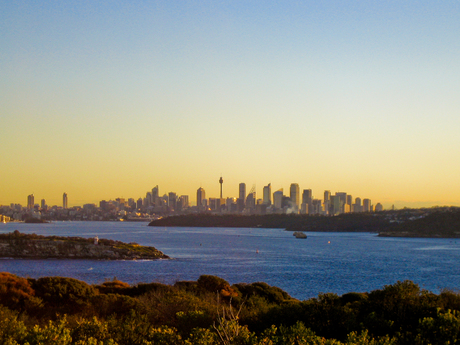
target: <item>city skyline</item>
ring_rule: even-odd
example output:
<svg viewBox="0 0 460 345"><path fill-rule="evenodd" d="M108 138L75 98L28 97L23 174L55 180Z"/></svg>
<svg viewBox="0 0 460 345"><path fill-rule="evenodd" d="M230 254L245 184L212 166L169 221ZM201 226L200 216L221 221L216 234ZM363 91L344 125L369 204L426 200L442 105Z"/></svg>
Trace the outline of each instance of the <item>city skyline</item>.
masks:
<svg viewBox="0 0 460 345"><path fill-rule="evenodd" d="M349 194L341 189L337 190L325 189L314 192L312 188L304 187L297 183L293 182L286 184L287 187L281 186L272 190L273 186L271 182L259 187L255 183L252 186L256 193L256 200L261 200L264 202L269 194L270 203L274 204L274 192L281 191L283 196L292 198L293 192L293 187L295 187L295 191L297 203L300 211L300 204L304 202L305 193L308 192L311 199L319 199L324 200L335 194L343 194L353 198L353 203L355 198L374 200L386 209L407 207L412 208L418 208L440 206L459 206L460 203L444 204L438 204L419 202L412 203L400 201L395 203L390 202L386 203L376 198L370 197L366 193L362 194ZM23 197L25 201L25 207L31 209L33 204L37 205L40 199L42 204L46 201L47 206L60 206L67 208L89 204L98 204L102 200L114 200L118 198L139 200L137 198L145 198L147 194L151 194L153 200L156 197L165 197L172 193L178 196L185 196L190 198L190 205L196 206L197 197L197 189L190 187L191 193L184 193L174 188L160 192L158 184L152 188L151 193L149 190L142 192L138 195L116 195L116 191L109 196L96 198L91 200L87 199L78 199L69 201L68 194L65 192L58 197L53 195L49 198L49 193L39 194L34 203L35 192ZM216 199L220 198L220 193L223 193L223 199L232 198L240 199L242 194L246 193L245 200L250 192L246 188L246 183L240 182L235 186L225 186L220 175L217 188L207 188L208 184L200 184L198 190L202 190L204 195L203 199L209 200L209 198ZM16 204L23 205L20 199L19 201L0 203L0 206L8 206L12 204ZM226 195L226 187L235 193ZM215 190L215 192L208 192L208 190Z"/></svg>
<svg viewBox="0 0 460 345"><path fill-rule="evenodd" d="M41 198L40 204L34 201L35 197L34 193L27 195L26 209L32 209L37 206L41 208L50 207L61 207L65 209L73 207L79 207L92 204L96 205L102 202L117 200L132 200L132 202L138 202L150 204L155 204L157 200L162 199L174 200L172 206L168 200L167 205L172 207L174 211L176 202L181 198L185 200L186 207L197 206L205 210L204 206L210 207L210 200L220 200L223 206L228 199L233 199L236 205L239 200L243 200L243 205L239 212L240 212L249 198L254 205L259 204L271 205L282 204L283 198L287 198L291 200L291 207L301 213L309 213L312 209L305 211L305 204L309 204L310 209L315 201L320 200L320 207L327 203L330 203L332 197L339 197L343 205L348 204L350 206L356 202L359 206L362 198L359 196L354 196L345 192L335 192L333 195L330 190L324 190L323 193L313 194L312 189L300 188L299 183L291 183L288 191L285 193L282 187L272 192L270 183L263 187L259 195L255 183L247 194L246 189L246 183L242 182L238 183L238 194L234 195L223 195L223 179L221 174L219 181L220 196L210 195L206 195L206 189L200 186L191 197L187 194L183 194L172 191L167 191L162 194L158 185L154 186L151 190L147 190L143 196L116 197L102 198L95 202L86 202L82 204L76 204L69 206L67 193L63 192L61 205L51 203L48 205L45 198ZM378 203L382 209L386 207L379 201L371 205L371 199L365 197L368 203L366 209L371 209ZM19 202L12 202L7 204L0 204L0 206L23 205ZM396 208L394 203L386 209ZM276 195L280 193L277 201L275 203ZM194 200L193 195L197 196Z"/></svg>
<svg viewBox="0 0 460 345"><path fill-rule="evenodd" d="M111 198L142 196L147 186L159 185L164 191L193 196L201 185L209 196L220 196L219 176L223 176L223 195L238 196L240 182L245 180L247 192L255 185L258 197L263 195L263 187L271 183L272 193L281 188L288 194L292 181L310 190L318 197L324 190L343 191L381 202L385 208L398 207L460 206L460 115L460 66L457 61L460 54L460 7L455 1L393 2L349 2L337 1L282 3L276 1L196 2L175 1L96 3L25 1L0 3L1 48L0 71L0 143L2 147L0 190L0 205L25 204L28 194L60 206L64 192L69 195L69 207Z"/></svg>
<svg viewBox="0 0 460 345"><path fill-rule="evenodd" d="M162 196L158 185L147 191L144 198L120 198L105 200L100 200L98 204L85 204L68 208L68 194L63 192L62 206L47 204L45 199L41 199L40 204L34 202L35 198L34 194L27 195L27 206L23 208L21 204L0 205L3 221L35 219L56 220L134 220L158 218L165 216L203 213L259 215L270 214L303 214L327 216L338 215L344 213L379 212L384 211L384 207L380 202L374 203L367 198L354 197L346 192L336 192L333 196L329 190L324 191L324 200L314 196L311 189L302 189L302 199L300 199L300 186L296 183L291 183L288 196L284 194L283 187L271 194L271 183L263 187L263 198L257 197L256 188L254 184L248 194L245 194L247 184L239 183L239 197L231 196L223 197L222 189L223 181L222 175L219 180L220 188L220 193L219 197L206 196L205 188L199 187L196 192L196 204L191 203L188 195L180 195L174 192L164 193ZM391 210L395 209L393 204Z"/></svg>

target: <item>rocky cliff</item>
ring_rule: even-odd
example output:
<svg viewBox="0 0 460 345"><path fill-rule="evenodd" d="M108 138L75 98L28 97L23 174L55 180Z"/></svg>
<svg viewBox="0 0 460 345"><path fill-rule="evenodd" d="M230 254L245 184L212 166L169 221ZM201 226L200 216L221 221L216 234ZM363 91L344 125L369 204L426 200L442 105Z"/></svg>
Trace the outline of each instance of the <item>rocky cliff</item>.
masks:
<svg viewBox="0 0 460 345"><path fill-rule="evenodd" d="M127 243L105 239L89 238L91 239L76 237L41 236L34 234L23 234L16 230L12 233L4 234L0 234L0 257L38 259L52 258L61 259L86 259L109 260L139 260L166 259L170 257L153 247L141 246L135 243Z"/></svg>

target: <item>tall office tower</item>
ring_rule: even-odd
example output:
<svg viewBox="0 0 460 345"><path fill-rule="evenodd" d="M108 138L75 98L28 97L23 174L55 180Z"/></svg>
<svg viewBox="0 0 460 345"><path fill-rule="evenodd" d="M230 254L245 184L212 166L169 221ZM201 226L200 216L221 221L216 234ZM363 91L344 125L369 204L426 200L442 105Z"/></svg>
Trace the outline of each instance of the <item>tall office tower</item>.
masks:
<svg viewBox="0 0 460 345"><path fill-rule="evenodd" d="M45 199L41 199L41 209L45 209L46 207L46 203Z"/></svg>
<svg viewBox="0 0 460 345"><path fill-rule="evenodd" d="M160 197L159 193L159 189L158 185L153 188L152 187L151 196L151 204L157 204L158 202L159 197Z"/></svg>
<svg viewBox="0 0 460 345"><path fill-rule="evenodd" d="M269 185L263 187L263 204L270 205L271 205L271 183L267 184Z"/></svg>
<svg viewBox="0 0 460 345"><path fill-rule="evenodd" d="M204 189L200 187L197 191L197 206L200 211L205 205L204 206L205 195L205 191Z"/></svg>
<svg viewBox="0 0 460 345"><path fill-rule="evenodd" d="M143 199L141 198L139 198L136 203L136 207L137 209L141 209L143 206Z"/></svg>
<svg viewBox="0 0 460 345"><path fill-rule="evenodd" d="M297 211L299 210L300 198L300 192L299 185L296 183L292 183L290 186L290 197L292 204L296 209Z"/></svg>
<svg viewBox="0 0 460 345"><path fill-rule="evenodd" d="M239 186L239 198L243 200L245 200L246 194L246 184L244 183L240 183Z"/></svg>
<svg viewBox="0 0 460 345"><path fill-rule="evenodd" d="M32 194L30 195L28 195L27 202L27 208L29 209L33 209L34 207L34 195Z"/></svg>
<svg viewBox="0 0 460 345"><path fill-rule="evenodd" d="M63 193L63 209L67 209L68 207L68 198L67 193Z"/></svg>
<svg viewBox="0 0 460 345"><path fill-rule="evenodd" d="M355 197L355 203L353 208L353 212L362 212L361 198L357 197L356 199Z"/></svg>
<svg viewBox="0 0 460 345"><path fill-rule="evenodd" d="M354 211L352 209L352 197L351 195L347 195L346 206L346 211L344 212L350 212Z"/></svg>
<svg viewBox="0 0 460 345"><path fill-rule="evenodd" d="M246 209L250 210L251 211L255 209L256 201L256 190L255 192L256 187L254 184L247 196L245 204Z"/></svg>
<svg viewBox="0 0 460 345"><path fill-rule="evenodd" d="M153 205L152 198L152 194L151 192L147 192L146 195L146 203L144 203L145 208L146 207L150 207L149 206Z"/></svg>
<svg viewBox="0 0 460 345"><path fill-rule="evenodd" d="M330 204L331 202L330 209L330 214L333 215L337 215L343 212L343 202L341 197L337 195L337 192L336 195L332 195L330 199Z"/></svg>
<svg viewBox="0 0 460 345"><path fill-rule="evenodd" d="M313 201L312 194L312 190L310 189L304 189L302 195L302 205L301 209L302 213L308 214L312 213L312 199Z"/></svg>
<svg viewBox="0 0 460 345"><path fill-rule="evenodd" d="M340 208L339 213L344 213L345 211L345 207L347 199L347 193L343 192L337 192L336 191L335 196L339 198L340 202ZM336 209L335 211L337 211Z"/></svg>
<svg viewBox="0 0 460 345"><path fill-rule="evenodd" d="M282 188L277 191L273 193L273 200L274 206L276 209L280 209L282 208L283 198L283 190Z"/></svg>
<svg viewBox="0 0 460 345"><path fill-rule="evenodd" d="M177 206L176 204L177 200L177 196L176 193L172 192L171 191L168 195L168 205L172 210L176 210Z"/></svg>
<svg viewBox="0 0 460 345"><path fill-rule="evenodd" d="M320 199L313 199L312 202L312 210L311 214L321 214L322 212L322 204Z"/></svg>
<svg viewBox="0 0 460 345"><path fill-rule="evenodd" d="M324 211L326 215L329 214L331 202L331 192L329 190L325 190L324 193L324 202L323 200L324 206Z"/></svg>
<svg viewBox="0 0 460 345"><path fill-rule="evenodd" d="M189 207L189 196L187 195L181 195L182 203L183 208L185 208Z"/></svg>
<svg viewBox="0 0 460 345"><path fill-rule="evenodd" d="M311 203L312 199L312 190L310 189L304 189L302 195L302 203L308 204Z"/></svg>
<svg viewBox="0 0 460 345"><path fill-rule="evenodd" d="M363 199L363 211L366 212L371 212L371 200L369 199Z"/></svg>

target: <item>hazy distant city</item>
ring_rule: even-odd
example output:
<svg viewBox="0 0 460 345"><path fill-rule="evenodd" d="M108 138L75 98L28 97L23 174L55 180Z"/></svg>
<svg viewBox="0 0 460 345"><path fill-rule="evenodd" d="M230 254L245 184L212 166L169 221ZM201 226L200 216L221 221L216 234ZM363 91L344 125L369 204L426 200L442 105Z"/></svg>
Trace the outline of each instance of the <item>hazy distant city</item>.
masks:
<svg viewBox="0 0 460 345"><path fill-rule="evenodd" d="M68 207L68 194L63 192L62 205L47 206L45 199L41 199L38 204L33 193L27 196L27 207L17 204L0 207L0 213L3 221L21 221L29 219L56 220L148 220L173 215L197 213L259 215L268 214L302 214L330 216L345 213L368 212L376 212L383 211L382 203L378 203L374 206L370 199L358 197L354 198L345 192L337 192L333 195L328 189L322 193L322 198L315 198L311 189L300 189L299 184L293 182L287 192L281 188L273 192L270 183L263 187L262 198L257 198L255 185L248 190L245 183L239 183L239 195L232 197L223 197L223 181L222 176L219 181L220 185L220 196L206 198L206 190L200 186L197 190L193 206L189 195L179 195L173 191L161 196L158 185L146 192L145 197L133 198L117 198L113 200L100 200L99 205L93 204L85 204L81 206Z"/></svg>

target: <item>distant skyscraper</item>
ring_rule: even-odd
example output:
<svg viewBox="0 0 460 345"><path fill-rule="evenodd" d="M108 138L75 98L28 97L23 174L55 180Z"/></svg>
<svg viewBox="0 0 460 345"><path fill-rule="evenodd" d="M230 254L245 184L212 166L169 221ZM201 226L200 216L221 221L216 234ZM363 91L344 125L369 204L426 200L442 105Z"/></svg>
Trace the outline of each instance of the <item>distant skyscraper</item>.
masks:
<svg viewBox="0 0 460 345"><path fill-rule="evenodd" d="M189 207L189 196L187 195L181 195L180 197L182 201L182 204L183 208Z"/></svg>
<svg viewBox="0 0 460 345"><path fill-rule="evenodd" d="M204 189L200 187L197 191L197 205L200 210L204 205L204 202L203 202L206 197L205 195L205 191Z"/></svg>
<svg viewBox="0 0 460 345"><path fill-rule="evenodd" d="M269 185L263 187L263 204L270 205L271 205L271 183L267 184Z"/></svg>
<svg viewBox="0 0 460 345"><path fill-rule="evenodd" d="M245 200L246 196L246 184L244 183L240 183L239 186L239 198L243 200Z"/></svg>
<svg viewBox="0 0 460 345"><path fill-rule="evenodd" d="M45 209L46 207L46 203L45 199L42 199L41 202L41 209Z"/></svg>
<svg viewBox="0 0 460 345"><path fill-rule="evenodd" d="M256 187L254 184L253 186L248 194L248 195L246 198L245 207L247 210L251 210L251 212L255 209L256 201Z"/></svg>
<svg viewBox="0 0 460 345"><path fill-rule="evenodd" d="M150 201L152 205L155 204L159 203L159 200L158 200L160 196L159 193L159 189L158 185L153 188L152 187L151 195L151 199Z"/></svg>
<svg viewBox="0 0 460 345"><path fill-rule="evenodd" d="M283 198L283 190L282 188L277 191L273 193L273 203L275 208L280 209L282 208Z"/></svg>
<svg viewBox="0 0 460 345"><path fill-rule="evenodd" d="M363 211L366 212L370 212L371 210L371 200L369 199L363 199Z"/></svg>
<svg viewBox="0 0 460 345"><path fill-rule="evenodd" d="M312 190L310 189L304 189L302 195L302 203L308 204L311 203L312 199Z"/></svg>
<svg viewBox="0 0 460 345"><path fill-rule="evenodd" d="M345 212L345 207L347 200L347 193L343 192L336 192L335 195L340 200L338 201L339 209L337 209L335 208L337 205L337 200L336 202L335 206L334 204L334 210L336 214Z"/></svg>
<svg viewBox="0 0 460 345"><path fill-rule="evenodd" d="M68 208L68 198L67 193L63 193L63 208L66 209Z"/></svg>
<svg viewBox="0 0 460 345"><path fill-rule="evenodd" d="M172 192L171 191L168 195L168 205L172 210L176 210L177 209L176 205L177 197L176 193Z"/></svg>
<svg viewBox="0 0 460 345"><path fill-rule="evenodd" d="M290 186L290 198L293 205L297 210L299 209L300 199L300 192L299 185L296 183L292 183Z"/></svg>
<svg viewBox="0 0 460 345"><path fill-rule="evenodd" d="M324 193L324 198L323 202L324 208L324 214L328 215L330 213L331 203L331 193L329 190L325 190Z"/></svg>
<svg viewBox="0 0 460 345"><path fill-rule="evenodd" d="M34 195L32 194L30 195L28 195L27 208L29 209L33 209L34 207Z"/></svg>
<svg viewBox="0 0 460 345"><path fill-rule="evenodd" d="M312 190L310 189L304 189L302 195L302 208L301 206L302 213L306 213L308 214L312 213L312 205L313 207L312 201L313 199L312 194Z"/></svg>
<svg viewBox="0 0 460 345"><path fill-rule="evenodd" d="M361 212L363 211L361 203L361 198L357 197L356 199L355 197L355 204L353 206L353 212Z"/></svg>

